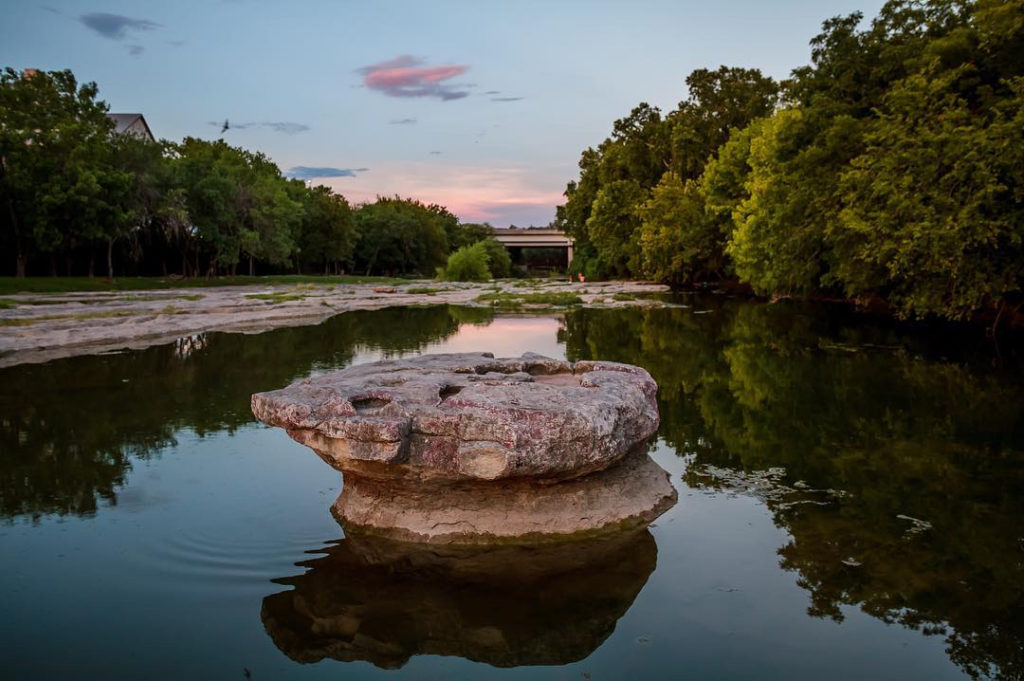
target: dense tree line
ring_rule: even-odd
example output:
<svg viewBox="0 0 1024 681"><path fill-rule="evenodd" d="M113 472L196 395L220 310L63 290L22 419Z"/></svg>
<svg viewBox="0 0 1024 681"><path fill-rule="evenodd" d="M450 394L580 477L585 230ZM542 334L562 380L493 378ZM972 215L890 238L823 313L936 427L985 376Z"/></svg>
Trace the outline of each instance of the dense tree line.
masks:
<svg viewBox="0 0 1024 681"><path fill-rule="evenodd" d="M177 274L188 276L262 272L400 274L433 275L453 251L489 237L490 225L463 224L445 208L398 197L382 197L373 203L355 207L329 189L286 178L268 157L223 143L186 137L181 143L147 141L130 134L116 134L94 83L80 85L70 71L20 73L8 67L0 76L0 205L0 274L23 276L27 274Z"/></svg>
<svg viewBox="0 0 1024 681"><path fill-rule="evenodd" d="M574 269L593 277L642 276L677 285L728 278L740 280L765 295L837 295L861 301L884 300L904 315L962 318L983 310L1003 310L1020 304L1024 279L1024 22L1024 0L891 0L866 27L860 13L829 19L811 43L813 60L779 84L752 69L697 70L688 77L689 97L667 116L643 103L615 124L611 137L581 155L579 181L569 183L555 224L578 239Z"/></svg>

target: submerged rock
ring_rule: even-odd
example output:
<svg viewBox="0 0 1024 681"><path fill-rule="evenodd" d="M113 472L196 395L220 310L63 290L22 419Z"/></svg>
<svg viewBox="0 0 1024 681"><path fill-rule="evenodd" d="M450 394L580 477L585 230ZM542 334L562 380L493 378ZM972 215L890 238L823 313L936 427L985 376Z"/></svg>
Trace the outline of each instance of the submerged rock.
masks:
<svg viewBox="0 0 1024 681"><path fill-rule="evenodd" d="M675 504L676 493L667 473L640 449L606 470L552 484L541 484L529 479L508 480L500 483L474 482L446 485L385 481L346 475L343 491L332 507L332 512L348 533L367 533L405 541L453 544L491 542L543 542L579 534L599 534L646 526Z"/></svg>
<svg viewBox="0 0 1024 681"><path fill-rule="evenodd" d="M530 541L646 525L674 504L677 495L666 474L642 449L659 424L655 382L643 368L610 362L566 362L528 353L519 358L495 359L489 352L423 356L356 366L251 397L253 413L263 422L285 428L293 439L308 446L345 477L344 489L332 509L345 528L409 541L439 543L475 543L521 539Z"/></svg>
<svg viewBox="0 0 1024 681"><path fill-rule="evenodd" d="M552 479L573 477L606 468L656 431L659 420L655 397L657 386L648 373L639 367L608 362L566 362L531 354L512 359L495 359L490 353L433 355L361 365L291 385L285 389L253 395L252 411L263 422L285 428L293 438L315 450L327 463L340 470L375 478L415 477L457 480L491 480L526 477Z"/></svg>

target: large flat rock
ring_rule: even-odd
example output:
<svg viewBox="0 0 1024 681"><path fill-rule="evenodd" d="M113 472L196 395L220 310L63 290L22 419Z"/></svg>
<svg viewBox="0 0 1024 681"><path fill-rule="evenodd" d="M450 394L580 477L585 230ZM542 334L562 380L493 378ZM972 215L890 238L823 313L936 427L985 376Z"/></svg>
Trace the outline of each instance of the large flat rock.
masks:
<svg viewBox="0 0 1024 681"><path fill-rule="evenodd" d="M273 391L252 395L252 410L262 422L285 428L296 441L308 445L333 467L365 479L457 481L526 478L556 480L580 476L609 467L656 432L659 421L654 380L643 368L609 362L584 361L572 363L530 354L517 358L496 359L489 353L431 355L355 366Z"/></svg>

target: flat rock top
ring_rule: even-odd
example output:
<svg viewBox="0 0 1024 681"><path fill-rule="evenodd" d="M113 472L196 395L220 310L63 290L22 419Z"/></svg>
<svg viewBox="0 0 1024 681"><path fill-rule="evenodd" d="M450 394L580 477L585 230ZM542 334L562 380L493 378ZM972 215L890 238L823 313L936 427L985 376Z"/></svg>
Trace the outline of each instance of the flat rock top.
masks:
<svg viewBox="0 0 1024 681"><path fill-rule="evenodd" d="M285 389L252 395L253 413L265 423L286 428L293 438L313 448L324 460L340 470L374 478L405 477L448 480L493 480L516 477L569 478L606 468L656 431L659 422L655 382L643 368L618 363L586 361L571 363L528 353L519 358L495 359L489 352L435 355L360 365L291 385Z"/></svg>

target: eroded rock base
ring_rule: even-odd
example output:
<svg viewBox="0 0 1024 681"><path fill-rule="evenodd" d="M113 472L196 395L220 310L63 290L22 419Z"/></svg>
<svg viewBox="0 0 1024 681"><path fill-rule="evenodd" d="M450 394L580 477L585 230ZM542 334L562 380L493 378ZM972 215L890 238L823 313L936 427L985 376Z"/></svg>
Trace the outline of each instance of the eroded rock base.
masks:
<svg viewBox="0 0 1024 681"><path fill-rule="evenodd" d="M609 469L570 480L546 483L533 480L507 480L500 483L425 484L421 482L384 481L345 473L343 491L332 507L332 512L348 533L369 534L407 542L443 544L531 543L562 540L570 536L600 535L632 528L644 527L674 505L677 496L667 473L642 450L637 450Z"/></svg>

